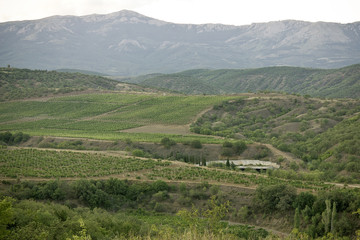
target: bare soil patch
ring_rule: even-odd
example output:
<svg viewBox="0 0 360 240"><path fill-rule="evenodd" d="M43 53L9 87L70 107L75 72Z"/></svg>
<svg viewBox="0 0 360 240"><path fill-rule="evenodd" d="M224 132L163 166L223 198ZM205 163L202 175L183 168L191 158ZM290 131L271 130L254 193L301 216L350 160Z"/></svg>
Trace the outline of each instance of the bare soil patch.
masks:
<svg viewBox="0 0 360 240"><path fill-rule="evenodd" d="M129 129L121 131L121 132L134 133L153 133L170 134L189 135L189 134L194 135L194 134L190 132L189 126L185 125L165 125L157 124L155 125L149 125L136 128Z"/></svg>
<svg viewBox="0 0 360 240"><path fill-rule="evenodd" d="M272 131L275 132L279 133L282 132L299 132L300 130L300 122L289 122L291 123L286 123L280 126L273 128Z"/></svg>
<svg viewBox="0 0 360 240"><path fill-rule="evenodd" d="M278 149L274 147L270 144L262 144L269 148L272 153L273 153L275 157L280 156L281 156L286 159L290 161L291 162L295 162L299 164L303 161L302 160L298 158L297 158L293 155L290 153L285 152L281 151Z"/></svg>

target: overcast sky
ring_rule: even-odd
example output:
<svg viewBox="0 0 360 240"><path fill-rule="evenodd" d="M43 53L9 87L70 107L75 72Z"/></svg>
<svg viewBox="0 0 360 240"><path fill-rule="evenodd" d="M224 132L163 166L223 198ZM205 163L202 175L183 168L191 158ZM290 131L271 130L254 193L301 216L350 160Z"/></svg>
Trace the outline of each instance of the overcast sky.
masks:
<svg viewBox="0 0 360 240"><path fill-rule="evenodd" d="M243 25L258 22L264 22L290 19L316 22L318 21L348 23L360 21L360 0L0 0L0 22L19 20L24 20L37 19L55 15L86 15L95 13L104 14L119 11L125 9L135 11L150 17L170 22L179 23L192 23L196 24L207 23L217 23L237 25Z"/></svg>

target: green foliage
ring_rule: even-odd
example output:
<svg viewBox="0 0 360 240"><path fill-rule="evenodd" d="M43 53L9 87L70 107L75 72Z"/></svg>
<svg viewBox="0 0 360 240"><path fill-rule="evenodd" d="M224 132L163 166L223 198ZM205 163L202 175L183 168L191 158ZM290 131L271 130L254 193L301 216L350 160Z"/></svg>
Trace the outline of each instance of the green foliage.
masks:
<svg viewBox="0 0 360 240"><path fill-rule="evenodd" d="M63 151L59 152L46 150L46 151L31 149L0 149L0 163L2 166L0 169L0 176L13 178L22 177L60 178L69 177L91 177L106 176L114 174L119 174L125 172L132 172L144 169L152 169L158 166L167 166L171 163L164 161L147 160L135 159L131 159L100 154L95 154Z"/></svg>
<svg viewBox="0 0 360 240"><path fill-rule="evenodd" d="M202 145L200 141L198 140L193 140L192 142L191 140L190 146L197 149L201 149L202 147Z"/></svg>
<svg viewBox="0 0 360 240"><path fill-rule="evenodd" d="M132 155L136 157L144 157L145 155L144 151L140 149L136 149L132 151Z"/></svg>
<svg viewBox="0 0 360 240"><path fill-rule="evenodd" d="M299 229L300 225L300 213L299 208L297 208L295 209L294 222L294 228Z"/></svg>
<svg viewBox="0 0 360 240"><path fill-rule="evenodd" d="M325 230L325 234L326 234L330 231L331 219L331 204L330 200L325 200L326 208L324 212L322 214L322 221L324 225Z"/></svg>
<svg viewBox="0 0 360 240"><path fill-rule="evenodd" d="M165 137L161 139L161 144L166 148L170 148L172 146L176 145L176 142L174 140L167 138L169 137Z"/></svg>
<svg viewBox="0 0 360 240"><path fill-rule="evenodd" d="M231 142L225 141L223 144L222 152L221 155L229 157L230 156L239 155L245 151L247 147L245 142L243 141L237 141L233 143Z"/></svg>
<svg viewBox="0 0 360 240"><path fill-rule="evenodd" d="M284 211L292 209L292 205L295 200L296 196L296 189L290 186L282 184L277 185L269 186L259 186L256 190L255 205L260 207L263 210L267 212Z"/></svg>
<svg viewBox="0 0 360 240"><path fill-rule="evenodd" d="M321 100L311 98L307 99L296 96L280 96L275 94L270 97L258 94L258 98L226 101L216 105L212 110L206 113L193 124L191 130L200 133L208 130L208 134L232 138L244 136L251 140L270 144L282 151L289 152L306 162L302 167L323 172L324 181L340 181L350 183L359 182L360 177L358 169L360 169L359 161L360 157L359 149L360 141L358 136L360 136L359 119L360 104L358 100ZM234 150L236 142L225 141L221 154L226 157L237 155ZM268 149L263 147L257 151L255 158L259 159L271 156ZM296 172L301 168L294 162L289 167ZM345 168L350 174L340 174ZM303 107L312 105L310 110Z"/></svg>
<svg viewBox="0 0 360 240"><path fill-rule="evenodd" d="M70 238L65 239L67 240L90 240L92 239L91 236L87 235L87 232L83 219L80 219L79 221L81 229L82 229L79 233L79 235L72 235L74 236L70 239Z"/></svg>
<svg viewBox="0 0 360 240"><path fill-rule="evenodd" d="M107 212L101 209L76 208L72 209L60 204L35 202L30 200L22 200L14 205L14 227L10 229L11 233L7 239L84 239L114 239L121 236L127 238L134 235L142 236L148 233L150 226L137 218L119 212L115 213ZM63 212L64 217L59 217L59 212Z"/></svg>
<svg viewBox="0 0 360 240"><path fill-rule="evenodd" d="M233 145L233 147L232 147L236 155L239 155L245 151L247 147L245 142L243 141L236 141Z"/></svg>
<svg viewBox="0 0 360 240"><path fill-rule="evenodd" d="M93 239L130 239L135 236L141 239L152 236L171 236L173 240L175 235L183 236L184 231L196 231L200 234L211 233L217 236L224 234L225 239L239 238L262 239L268 235L267 231L246 226L230 226L220 220L229 215L224 213L233 211L226 199L226 195L220 194L220 197L211 197L206 207L202 209L196 207L180 210L179 217L164 215L149 215L142 208L157 212L168 211L168 204L174 200L180 204L180 199L174 199L169 196L177 190L163 181L147 182L132 182L113 178L108 180L83 180L72 182L65 181L33 182L14 182L8 193L19 199L36 199L41 201L18 200L12 204L14 216L12 224L8 225L9 234L7 239L24 239L24 235L29 239L35 239L39 236L52 239L56 237L63 239L89 236ZM258 216L274 215L288 215L294 218L294 226L301 232L313 238L326 236L322 213L327 211L325 201L339 201L335 208L332 204L329 230L335 239L341 239L346 236L353 236L359 223L354 213L358 211L358 205L360 201L358 189L338 189L321 191L313 204L307 204L303 210L291 208L285 209L281 206L290 199L291 191L286 190L287 185L281 188L275 185L264 186L259 186L254 197L256 203L260 192L269 196L261 199L271 198L270 194L275 194L273 200L278 202L275 210L268 212L268 204L245 205L238 211L243 221L256 217L256 211ZM209 199L209 194L204 198L197 197L200 192L204 193L214 187L205 182L197 186L188 186L181 184L178 191L182 196L188 196L190 206L201 199ZM67 206L51 203L54 199L51 192L63 192L63 201ZM132 214L123 214L119 209L138 209ZM307 199L307 194L300 196L295 194L295 199ZM93 210L82 207L76 207L80 202ZM79 219L83 219L84 225L79 226ZM108 212L98 207L111 210ZM276 191L281 193L276 195Z"/></svg>
<svg viewBox="0 0 360 240"><path fill-rule="evenodd" d="M297 209L302 210L306 208L306 206L311 207L312 207L316 199L316 197L312 194L308 192L302 192L298 195L297 195L295 200L293 204L293 207Z"/></svg>
<svg viewBox="0 0 360 240"><path fill-rule="evenodd" d="M24 142L28 141L30 138L31 137L27 134L21 133L23 132L18 132L13 134L7 131L8 132L0 132L0 145L1 143L2 142L8 145L15 145Z"/></svg>
<svg viewBox="0 0 360 240"><path fill-rule="evenodd" d="M9 236L10 231L8 230L8 226L11 224L13 224L14 212L13 208L12 206L14 201L13 199L9 197L4 197L0 202L0 239L7 239L5 238L8 234Z"/></svg>
<svg viewBox="0 0 360 240"><path fill-rule="evenodd" d="M216 232L219 232L221 225L220 220L221 220L225 217L227 212L229 211L230 203L229 201L228 201L224 203L220 203L218 199L216 199L216 196L212 196L208 203L209 205L208 209L205 210L202 214L202 215L208 219L209 225L209 230Z"/></svg>
<svg viewBox="0 0 360 240"><path fill-rule="evenodd" d="M59 143L54 142L44 143L39 144L39 147L42 148L48 148L65 149L70 149L83 150L86 148L82 145L83 143L83 142L79 140L75 140L77 141L63 141Z"/></svg>
<svg viewBox="0 0 360 240"><path fill-rule="evenodd" d="M227 159L226 164L225 164L227 168L230 168L231 164L230 166L230 162L229 159Z"/></svg>

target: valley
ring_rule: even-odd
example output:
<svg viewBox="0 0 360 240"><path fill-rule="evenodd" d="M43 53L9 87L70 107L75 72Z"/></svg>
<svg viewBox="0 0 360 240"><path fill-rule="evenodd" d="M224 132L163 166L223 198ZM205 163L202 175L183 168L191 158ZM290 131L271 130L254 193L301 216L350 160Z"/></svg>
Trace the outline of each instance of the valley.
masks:
<svg viewBox="0 0 360 240"><path fill-rule="evenodd" d="M21 239L25 232L34 229L41 235L55 239L52 229L56 229L59 239L74 238L84 233L94 239L190 239L190 234L195 239L314 239L354 239L360 228L360 219L356 214L360 205L360 138L360 101L356 94L352 97L332 98L262 90L251 92L212 95L184 93L121 82L104 77L74 73L1 68L0 75L2 95L0 105L0 203L12 212L12 219L17 225L6 224L6 239ZM332 232L325 227L325 214L329 209L329 201L335 210ZM232 161L254 160L249 166L257 166L258 170L238 168ZM358 66L351 66L353 75L347 77L356 79ZM279 168L260 170L263 165L273 164ZM358 81L354 81L347 89L357 89Z"/></svg>

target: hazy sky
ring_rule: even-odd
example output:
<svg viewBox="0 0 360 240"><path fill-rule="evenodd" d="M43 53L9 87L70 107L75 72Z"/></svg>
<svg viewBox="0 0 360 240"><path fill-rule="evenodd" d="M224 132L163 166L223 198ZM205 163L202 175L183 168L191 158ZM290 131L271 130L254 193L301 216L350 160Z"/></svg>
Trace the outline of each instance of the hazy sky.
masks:
<svg viewBox="0 0 360 240"><path fill-rule="evenodd" d="M95 13L102 14L114 12L125 9L132 10L151 17L170 22L181 23L192 23L196 24L205 23L217 23L239 25L250 24L256 22L265 22L289 19L310 21L314 22L319 21L348 23L360 21L360 0L0 0L0 22L19 20L24 20L37 19L55 15L86 15Z"/></svg>

